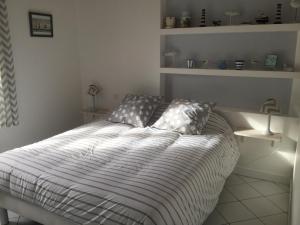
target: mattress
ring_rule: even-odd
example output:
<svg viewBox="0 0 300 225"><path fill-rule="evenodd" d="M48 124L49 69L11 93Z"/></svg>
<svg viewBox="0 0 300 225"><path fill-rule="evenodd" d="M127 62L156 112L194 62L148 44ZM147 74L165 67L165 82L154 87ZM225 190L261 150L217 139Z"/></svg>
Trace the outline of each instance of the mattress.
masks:
<svg viewBox="0 0 300 225"><path fill-rule="evenodd" d="M50 212L68 219L75 224L134 225L201 225L217 204L218 198L226 179L234 169L239 156L238 148L231 130L220 118L215 118L207 127L205 134L196 136L182 135L175 132L159 130L152 128L135 128L122 124L114 124L107 121L98 121L75 129L37 143L0 154L0 191L38 206Z"/></svg>

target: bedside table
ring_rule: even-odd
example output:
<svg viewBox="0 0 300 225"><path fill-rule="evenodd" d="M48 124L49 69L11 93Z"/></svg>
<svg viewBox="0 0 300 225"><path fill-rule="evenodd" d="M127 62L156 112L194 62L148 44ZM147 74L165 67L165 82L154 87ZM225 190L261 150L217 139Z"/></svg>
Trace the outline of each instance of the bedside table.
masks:
<svg viewBox="0 0 300 225"><path fill-rule="evenodd" d="M98 120L102 119L103 120L107 119L110 113L110 110L106 109L100 109L94 112L90 110L86 109L84 110L81 111L81 112L83 116L84 122L85 123L93 122L94 120Z"/></svg>
<svg viewBox="0 0 300 225"><path fill-rule="evenodd" d="M272 148L274 146L275 142L281 142L283 137L282 134L278 133L275 133L272 135L263 134L265 133L262 131L251 129L253 130L244 130L236 131L233 133L237 136L241 137L242 141L243 141L245 137L250 138L260 139L262 140L271 141Z"/></svg>

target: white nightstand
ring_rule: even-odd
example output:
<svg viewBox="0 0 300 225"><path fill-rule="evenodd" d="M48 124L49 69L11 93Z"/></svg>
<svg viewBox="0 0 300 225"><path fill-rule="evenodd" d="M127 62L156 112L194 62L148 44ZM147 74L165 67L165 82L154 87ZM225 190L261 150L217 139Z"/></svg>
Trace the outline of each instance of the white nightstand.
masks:
<svg viewBox="0 0 300 225"><path fill-rule="evenodd" d="M81 111L81 112L83 116L84 122L85 123L93 122L94 120L107 119L110 113L110 110L106 109L98 109L98 110L94 112L90 110L86 109L84 110Z"/></svg>
<svg viewBox="0 0 300 225"><path fill-rule="evenodd" d="M278 133L274 133L273 135L268 135L266 134L262 131L251 129L253 130L244 130L236 131L233 133L237 136L241 137L242 140L242 142L245 137L250 138L254 138L269 141L271 141L271 145L274 146L275 142L281 142L283 137L282 134Z"/></svg>

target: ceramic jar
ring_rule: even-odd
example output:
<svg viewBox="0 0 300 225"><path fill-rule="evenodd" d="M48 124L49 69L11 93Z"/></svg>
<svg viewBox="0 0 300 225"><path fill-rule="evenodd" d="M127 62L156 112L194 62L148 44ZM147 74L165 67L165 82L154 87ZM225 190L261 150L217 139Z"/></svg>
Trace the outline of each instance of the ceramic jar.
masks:
<svg viewBox="0 0 300 225"><path fill-rule="evenodd" d="M166 17L165 20L165 28L167 29L171 29L176 27L176 18L174 17Z"/></svg>
<svg viewBox="0 0 300 225"><path fill-rule="evenodd" d="M183 28L191 27L191 23L192 19L190 15L187 11L184 11L182 14L180 22L180 27Z"/></svg>

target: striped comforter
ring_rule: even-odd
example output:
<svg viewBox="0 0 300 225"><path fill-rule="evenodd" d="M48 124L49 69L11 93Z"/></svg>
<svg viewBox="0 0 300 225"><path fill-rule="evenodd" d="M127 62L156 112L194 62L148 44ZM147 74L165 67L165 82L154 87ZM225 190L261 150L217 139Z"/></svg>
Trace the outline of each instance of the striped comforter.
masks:
<svg viewBox="0 0 300 225"><path fill-rule="evenodd" d="M0 154L0 190L6 192L16 197L39 206L51 212L69 219L75 224L134 225L201 225L214 208L227 176L231 173L237 161L239 155L232 133L226 129L221 132L216 129L213 120L208 127L205 135L197 136L186 136L173 132L163 131L150 128L133 128L127 125L115 124L105 121L99 121L75 129L41 142Z"/></svg>

